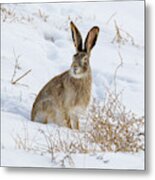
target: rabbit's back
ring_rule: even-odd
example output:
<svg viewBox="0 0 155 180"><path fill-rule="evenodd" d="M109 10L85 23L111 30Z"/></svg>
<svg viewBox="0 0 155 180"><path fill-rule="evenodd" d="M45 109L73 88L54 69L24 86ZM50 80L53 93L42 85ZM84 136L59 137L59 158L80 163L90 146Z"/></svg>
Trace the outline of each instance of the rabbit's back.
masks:
<svg viewBox="0 0 155 180"><path fill-rule="evenodd" d="M33 121L37 121L45 123L48 123L49 121L54 122L60 125L67 126L69 126L64 124L65 122L66 124L65 119L69 119L70 113L75 112L76 112L77 109L84 110L87 106L89 104L91 91L91 71L88 75L88 76L82 79L76 79L70 76L69 71L67 71L57 76L48 82L43 88L38 95L33 105L32 112L32 119ZM60 123L56 122L60 120ZM61 119L63 118L64 120Z"/></svg>
<svg viewBox="0 0 155 180"><path fill-rule="evenodd" d="M50 113L52 117L56 113L56 109L62 106L63 102L59 100L62 99L63 99L64 86L63 85L63 79L66 75L68 73L67 71L62 74L58 76L55 77L46 84L39 93L35 100L35 101L33 105L31 116L32 121L40 121L44 123L47 123L47 120L45 119L45 115L41 115ZM40 117L43 116L44 116L44 118ZM49 116L48 114L47 116Z"/></svg>

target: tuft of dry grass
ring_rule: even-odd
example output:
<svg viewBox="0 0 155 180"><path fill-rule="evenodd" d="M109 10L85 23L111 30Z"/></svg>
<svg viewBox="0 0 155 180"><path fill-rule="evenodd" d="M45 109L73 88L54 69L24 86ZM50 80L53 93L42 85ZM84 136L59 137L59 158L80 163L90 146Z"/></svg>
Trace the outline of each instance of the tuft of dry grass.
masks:
<svg viewBox="0 0 155 180"><path fill-rule="evenodd" d="M0 8L1 14L1 18L2 22L11 21L15 19L16 19L16 12L15 14L14 10L4 7L6 6L1 5Z"/></svg>
<svg viewBox="0 0 155 180"><path fill-rule="evenodd" d="M2 22L6 23L4 22L10 23L14 22L27 23L32 23L34 19L32 18L34 17L29 16L17 15L14 9L8 8L7 6L3 5L2 4L0 8L1 14L1 18Z"/></svg>
<svg viewBox="0 0 155 180"><path fill-rule="evenodd" d="M120 46L121 45L126 45L124 44L129 43L133 46L137 47L137 48L141 46L136 43L134 38L131 34L124 30L118 25L116 20L114 20L115 30L115 35L112 41L112 43L116 43Z"/></svg>
<svg viewBox="0 0 155 180"><path fill-rule="evenodd" d="M47 22L49 17L49 15L48 15L40 9L39 9L37 13L34 13L34 15L41 19L43 22Z"/></svg>
<svg viewBox="0 0 155 180"><path fill-rule="evenodd" d="M100 148L100 150L104 151L123 152L134 152L143 151L144 149L144 117L138 117L133 113L131 111L127 111L125 107L120 101L118 96L114 94L110 93L108 93L106 101L102 104L96 100L94 99L91 105L88 117L89 130L87 132L87 138L93 143L97 144Z"/></svg>
<svg viewBox="0 0 155 180"><path fill-rule="evenodd" d="M18 149L22 149L28 152L28 151L32 151L34 147L33 147L35 139L35 137L31 138L31 136L29 132L29 130L27 124L28 123L23 122L22 133L18 134L20 133L14 133L13 132L12 137L15 143L15 147Z"/></svg>
<svg viewBox="0 0 155 180"><path fill-rule="evenodd" d="M14 9L10 8L6 7L8 6L3 5L2 4L0 8L1 14L1 18L2 22L6 22L10 23L14 22L27 23L33 23L34 21L34 16L38 17L38 18L44 22L47 22L49 17L50 16L44 13L46 12L44 12L39 9L38 12L28 15L17 14Z"/></svg>

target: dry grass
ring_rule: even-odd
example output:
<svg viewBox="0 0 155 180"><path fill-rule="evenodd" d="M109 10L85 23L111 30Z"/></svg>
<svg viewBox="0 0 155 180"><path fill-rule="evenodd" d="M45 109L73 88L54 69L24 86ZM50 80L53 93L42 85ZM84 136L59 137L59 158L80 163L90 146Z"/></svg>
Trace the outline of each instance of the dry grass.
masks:
<svg viewBox="0 0 155 180"><path fill-rule="evenodd" d="M65 133L67 134L64 134L64 131L58 128L57 129L54 133L47 128L46 131L41 129L39 129L39 131L46 143L47 151L53 155L50 156L54 157L54 154L60 152L62 152L66 154L84 153L86 153L90 152L90 148L88 143L85 138L85 134L77 131L67 130ZM53 157L52 159L54 159Z"/></svg>
<svg viewBox="0 0 155 180"><path fill-rule="evenodd" d="M119 99L119 95L115 95L109 92L108 91L106 102L102 103L94 99L90 107L87 118L87 123L85 132L75 131L69 129L65 131L61 128L58 127L54 132L48 129L38 129L38 137L41 137L42 141L39 142L32 140L34 138L27 139L29 138L26 126L24 129L24 136L17 135L14 139L17 147L26 150L31 150L42 154L47 153L51 154L51 161L55 160L55 154L61 152L68 154L81 153L104 152L108 151L115 152L136 152L144 150L144 117L136 117L136 115L130 111L126 110L125 106L123 106Z"/></svg>
<svg viewBox="0 0 155 180"><path fill-rule="evenodd" d="M33 23L34 21L34 16L38 17L41 21L46 22L48 21L49 16L39 9L38 12L30 14L31 15L27 15L17 14L13 8L10 8L4 5L1 5L0 9L1 13L1 18L2 22L13 23L11 22L27 23Z"/></svg>
<svg viewBox="0 0 155 180"><path fill-rule="evenodd" d="M89 129L87 133L87 138L93 143L98 144L100 148L102 151L127 152L137 152L143 150L144 150L144 117L136 117L136 115L130 111L127 111L124 105L123 106L119 99L119 95L111 94L113 93L108 93L106 101L102 105L94 99L89 112L88 119L89 125Z"/></svg>
<svg viewBox="0 0 155 180"><path fill-rule="evenodd" d="M74 167L74 162L72 158L72 154L79 153L84 153L89 152L83 138L85 136L80 137L79 132L75 132L71 134L62 135L62 132L60 128L53 132L48 129L44 130L40 128L38 130L33 137L29 131L28 128L23 122L22 134L14 134L12 137L15 143L17 149L22 149L25 151L30 152L28 151L42 155L50 155L51 163L55 163L60 165L62 167ZM73 136L71 138L67 139L69 136ZM58 153L62 153L59 157Z"/></svg>
<svg viewBox="0 0 155 180"><path fill-rule="evenodd" d="M6 6L1 5L0 7L1 13L1 18L2 22L6 22L9 21L10 22L14 20L15 18L16 20L16 12L15 14L14 10L4 7Z"/></svg>
<svg viewBox="0 0 155 180"><path fill-rule="evenodd" d="M112 43L116 43L120 46L121 45L125 45L127 43L131 44L133 46L137 47L137 48L141 46L139 45L135 42L135 41L134 37L129 33L121 28L118 24L116 20L114 20L115 30L115 35L112 41Z"/></svg>
<svg viewBox="0 0 155 180"><path fill-rule="evenodd" d="M27 124L28 123L23 122L22 133L19 134L19 133L14 134L13 132L12 137L15 143L15 147L18 149L22 149L26 151L32 151L34 149L34 145L35 137L31 138L31 136L29 132L29 130Z"/></svg>
<svg viewBox="0 0 155 180"><path fill-rule="evenodd" d="M75 131L68 129L58 128L54 130L47 129L39 128L35 135L32 136L27 126L23 126L22 134L16 134L12 137L18 149L22 149L29 152L30 151L42 155L49 155L52 163L58 164L62 167L74 167L74 161L72 157L73 154L80 153L85 154L90 153L119 152L135 152L144 151L144 117L136 117L136 115L130 111L127 111L126 109L119 100L119 95L115 95L108 92L106 102L102 103L94 99L90 107L87 118L87 123L85 132Z"/></svg>
<svg viewBox="0 0 155 180"><path fill-rule="evenodd" d="M32 23L34 19L33 17L28 15L29 16L17 15L14 9L9 8L4 5L1 5L1 9L0 7L1 13L1 18L2 22L6 23L4 22L10 23L14 22L27 23Z"/></svg>
<svg viewBox="0 0 155 180"><path fill-rule="evenodd" d="M41 19L43 22L47 22L49 17L49 15L48 15L40 9L39 9L37 13L34 13L34 15Z"/></svg>

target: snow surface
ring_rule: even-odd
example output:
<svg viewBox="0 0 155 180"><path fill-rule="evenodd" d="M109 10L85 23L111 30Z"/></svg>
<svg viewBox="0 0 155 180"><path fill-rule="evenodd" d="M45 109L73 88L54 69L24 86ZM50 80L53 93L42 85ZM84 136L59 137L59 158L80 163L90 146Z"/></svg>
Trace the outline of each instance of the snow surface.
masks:
<svg viewBox="0 0 155 180"><path fill-rule="evenodd" d="M9 4L3 6L14 11L18 18L12 19L7 19L5 23L1 20L1 126L1 132L2 140L1 144L2 154L2 166L60 167L60 163L52 163L48 155L41 155L32 152L21 150L17 148L13 139L14 134L21 134L23 129L23 122L26 123L29 133L34 137L38 127L45 129L46 126L52 131L57 127L55 125L44 125L36 123L30 121L30 114L33 102L37 94L44 85L52 78L56 75L68 69L72 60L72 56L75 52L69 27L70 20L73 20L82 33L83 39L92 26L96 25L100 27L99 37L96 45L92 52L91 60L91 64L93 75L93 84L92 95L98 99L103 100L106 92L106 87L111 88L114 83L114 73L116 68L120 62L118 51L123 58L123 65L119 70L117 76L117 87L118 91L123 90L122 101L127 108L140 116L144 115L144 1L132 1L130 2L100 2L82 3L24 4ZM144 152L134 154L128 153L109 153L99 154L71 154L74 161L74 167L79 168L125 169L144 169ZM129 42L119 48L116 43L111 43L115 35L114 19L116 20L119 26L134 37L134 40L138 46L134 46ZM18 55L19 68L17 71L15 78L16 79L28 70L32 70L29 74L20 80L18 84L14 85L10 83L14 71L15 59ZM46 23L39 14L39 9L43 16L48 16ZM68 131L66 128L60 128L64 131ZM31 17L30 21L26 20ZM60 158L64 155L60 154Z"/></svg>

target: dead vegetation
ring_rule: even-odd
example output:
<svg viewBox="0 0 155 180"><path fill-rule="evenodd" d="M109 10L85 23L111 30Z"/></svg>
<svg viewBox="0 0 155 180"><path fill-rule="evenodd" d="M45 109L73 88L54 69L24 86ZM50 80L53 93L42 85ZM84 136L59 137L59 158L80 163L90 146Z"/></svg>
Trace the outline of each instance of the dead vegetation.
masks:
<svg viewBox="0 0 155 180"><path fill-rule="evenodd" d="M66 133L65 131L58 127L54 132L47 128L46 130L39 128L37 133L38 137L43 140L39 142L32 138L30 138L34 140L29 141L29 137L27 127L23 127L25 133L21 137L18 133L14 138L17 147L26 150L31 150L42 154L47 153L51 154L51 160L53 161L55 158L55 153L62 152L66 154L82 153L105 152L138 152L144 150L144 117L138 117L133 113L131 111L127 111L124 105L121 103L119 98L120 94L115 95L109 91L106 98L105 102L100 102L95 99L94 98L90 106L87 118L86 130L83 132L66 129Z"/></svg>
<svg viewBox="0 0 155 180"><path fill-rule="evenodd" d="M21 56L19 55L17 56L14 49L13 50L13 51L15 62L13 73L11 80L11 84L15 85L22 79L31 72L31 69L30 69L21 75L17 78L16 77L17 71L20 70L21 70L21 66L19 64L19 60Z"/></svg>
<svg viewBox="0 0 155 180"><path fill-rule="evenodd" d="M15 134L12 136L17 148L22 149L26 151L30 151L42 155L49 156L51 160L51 163L55 163L60 165L62 167L74 167L73 154L79 153L86 154L98 153L111 152L128 152L133 153L137 152L144 151L144 117L138 117L133 113L131 111L127 111L124 105L120 102L119 95L115 96L113 93L108 92L107 97L105 102L100 102L95 99L94 98L92 102L88 113L86 127L86 131L74 131L69 129L65 129L58 127L54 130L50 130L50 126L47 125L47 129L39 128L33 137L29 132L28 127L24 125L23 129L21 134Z"/></svg>
<svg viewBox="0 0 155 180"><path fill-rule="evenodd" d="M46 13L45 15L45 11L44 13L43 11L39 9L37 13L34 13L34 15L41 19L43 22L47 22L49 17Z"/></svg>
<svg viewBox="0 0 155 180"><path fill-rule="evenodd" d="M62 167L72 167L74 166L74 162L72 158L72 154L79 153L84 153L89 152L84 141L82 140L84 136L80 137L80 134L75 132L75 133L64 135L62 135L62 132L60 128L57 128L54 132L49 130L47 126L46 130L39 128L36 132L34 136L31 135L28 130L28 126L27 125L23 123L22 133L20 135L18 134L13 134L12 137L15 143L17 149L23 149L23 150L28 152L30 151L37 154L50 156L51 162L51 163L55 163L60 165ZM57 154L61 152L61 157ZM67 138L70 136L69 140Z"/></svg>
<svg viewBox="0 0 155 180"><path fill-rule="evenodd" d="M121 45L125 45L127 43L131 44L133 46L138 47L136 48L140 47L135 41L134 37L129 33L121 28L118 24L116 20L114 20L115 31L115 35L112 41L112 43L116 43L120 46Z"/></svg>
<svg viewBox="0 0 155 180"><path fill-rule="evenodd" d="M28 23L33 23L34 21L34 16L38 17L41 21L46 22L48 21L49 16L43 12L43 11L39 9L38 12L33 13L29 15L27 15L17 14L15 11L15 9L7 7L8 6L2 5L0 7L1 14L1 18L2 22L6 23L4 22L10 23L14 22L25 23L23 24Z"/></svg>
<svg viewBox="0 0 155 180"><path fill-rule="evenodd" d="M26 151L32 151L33 149L35 138L34 136L33 139L29 132L29 130L27 126L27 123L23 122L22 133L19 134L17 133L14 134L13 132L12 137L15 143L15 147L18 149L22 149Z"/></svg>
<svg viewBox="0 0 155 180"><path fill-rule="evenodd" d="M114 17L115 15L116 17L117 12L114 12L109 18L106 23L107 26Z"/></svg>
<svg viewBox="0 0 155 180"><path fill-rule="evenodd" d="M9 21L10 22L14 20L15 18L16 20L16 12L15 14L14 10L4 7L6 6L1 5L0 8L1 14L1 18L2 22L5 22Z"/></svg>
<svg viewBox="0 0 155 180"><path fill-rule="evenodd" d="M89 129L87 133L87 138L93 143L97 144L100 148L100 150L104 151L123 152L136 152L143 151L144 149L144 117L136 117L136 115L130 111L127 111L124 105L123 106L119 99L119 94L118 96L112 93L108 92L106 101L102 104L94 99L92 104L91 105L88 117L89 127Z"/></svg>
<svg viewBox="0 0 155 180"><path fill-rule="evenodd" d="M15 9L13 9L9 8L4 5L1 5L0 9L1 13L1 21L5 23L5 22L10 23L14 22L17 23L15 22L26 23L31 23L35 20L34 19L32 16L28 15L29 16L20 15L15 12Z"/></svg>

